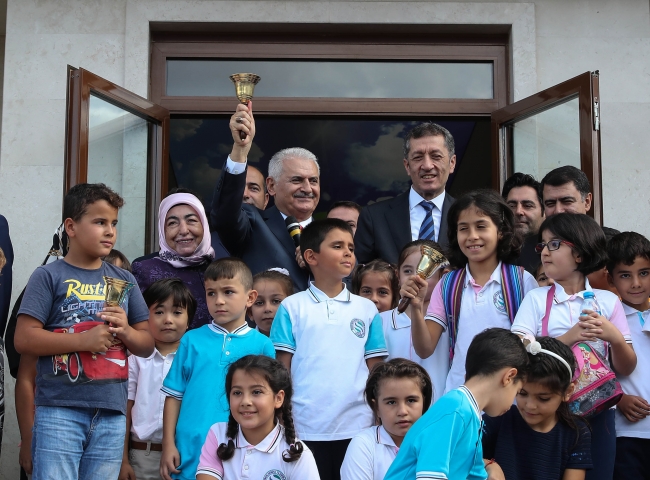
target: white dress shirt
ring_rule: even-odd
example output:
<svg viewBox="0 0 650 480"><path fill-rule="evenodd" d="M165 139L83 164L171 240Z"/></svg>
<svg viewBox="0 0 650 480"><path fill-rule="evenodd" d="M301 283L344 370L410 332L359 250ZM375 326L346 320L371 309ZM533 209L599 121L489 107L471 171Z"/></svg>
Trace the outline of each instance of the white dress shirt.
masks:
<svg viewBox="0 0 650 480"><path fill-rule="evenodd" d="M176 351L163 356L156 348L153 353L147 358L130 355L128 359L129 374L128 387L128 400L133 400L131 432L138 441L157 443L162 443L162 427L165 396L161 391L162 383L170 368L174 359Z"/></svg>
<svg viewBox="0 0 650 480"><path fill-rule="evenodd" d="M425 217L426 211L420 204L424 199L411 186L409 194L410 226L411 224L411 236L413 241L418 240L420 229ZM446 193L443 191L442 193L428 202L433 204L436 207L432 209L432 214L434 225L435 240L439 242L439 235L442 218L442 210Z"/></svg>

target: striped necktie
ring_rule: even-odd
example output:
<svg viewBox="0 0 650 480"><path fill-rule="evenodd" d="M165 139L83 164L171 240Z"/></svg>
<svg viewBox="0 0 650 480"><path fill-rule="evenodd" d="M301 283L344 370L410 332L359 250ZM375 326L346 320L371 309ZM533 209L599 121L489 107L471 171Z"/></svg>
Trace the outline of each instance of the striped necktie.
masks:
<svg viewBox="0 0 650 480"><path fill-rule="evenodd" d="M425 217L421 225L419 232L418 239L430 240L435 241L435 231L433 219L432 215L432 211L435 206L434 204L424 200L418 204L425 210Z"/></svg>

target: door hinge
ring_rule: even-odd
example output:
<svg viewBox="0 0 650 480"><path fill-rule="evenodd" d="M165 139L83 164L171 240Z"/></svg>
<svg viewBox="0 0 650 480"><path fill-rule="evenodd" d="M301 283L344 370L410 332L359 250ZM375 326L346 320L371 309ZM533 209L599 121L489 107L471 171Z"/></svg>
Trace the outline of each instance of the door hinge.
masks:
<svg viewBox="0 0 650 480"><path fill-rule="evenodd" d="M599 104L598 97L595 97L594 100L593 104L594 122L594 129L595 131L599 131L600 126L599 109Z"/></svg>

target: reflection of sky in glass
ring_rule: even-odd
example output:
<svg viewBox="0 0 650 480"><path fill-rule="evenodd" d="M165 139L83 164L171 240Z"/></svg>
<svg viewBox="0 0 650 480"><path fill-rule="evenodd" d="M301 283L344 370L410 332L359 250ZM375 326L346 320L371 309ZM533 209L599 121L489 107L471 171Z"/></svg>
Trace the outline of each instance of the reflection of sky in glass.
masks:
<svg viewBox="0 0 650 480"><path fill-rule="evenodd" d="M493 99L493 66L491 62L393 62L307 61L289 61L285 60L263 61L235 60L183 60L167 60L167 96L234 96L234 87L228 76L239 72L251 72L260 75L262 79L255 89L255 96L260 97L416 98L452 98Z"/></svg>
<svg viewBox="0 0 650 480"><path fill-rule="evenodd" d="M256 121L257 134L248 161L266 174L269 160L274 153L284 148L299 146L310 150L318 157L321 168L321 199L316 212L327 211L332 203L339 200L351 200L363 205L401 193L409 187L409 181L402 162L403 136L417 122L391 119L375 119L275 117L257 116ZM171 138L170 149L171 173L170 186L178 185L193 190L199 194L208 212L215 185L223 165L232 147L232 140L228 126L229 117L189 118L172 118L170 129ZM456 144L457 165L456 172L448 181L448 190L452 193L478 187L489 187L491 179L489 132L490 123L489 119L435 120L453 133Z"/></svg>
<svg viewBox="0 0 650 480"><path fill-rule="evenodd" d="M129 130L129 129L146 123L147 121L119 107L109 103L102 99L91 94L90 96L89 115L89 141L92 142L110 135Z"/></svg>

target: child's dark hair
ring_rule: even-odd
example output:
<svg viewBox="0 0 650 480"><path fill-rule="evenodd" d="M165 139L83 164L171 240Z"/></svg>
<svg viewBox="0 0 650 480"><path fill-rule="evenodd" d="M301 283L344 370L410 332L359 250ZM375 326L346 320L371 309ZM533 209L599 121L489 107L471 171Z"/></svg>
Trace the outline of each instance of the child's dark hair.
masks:
<svg viewBox="0 0 650 480"><path fill-rule="evenodd" d="M406 258L416 251L420 252L421 246L425 245L441 253L446 256L445 252L441 246L437 242L430 240L419 239L408 243L403 247L400 253L398 260L397 268L398 272L403 264L406 260Z"/></svg>
<svg viewBox="0 0 650 480"><path fill-rule="evenodd" d="M327 218L313 221L302 230L300 241L300 247L304 259L304 251L311 250L316 253L320 253L320 248L323 241L330 231L337 229L347 232L353 237L354 237L352 230L348 223L342 220L334 218Z"/></svg>
<svg viewBox="0 0 650 480"><path fill-rule="evenodd" d="M606 239L602 229L592 218L584 214L564 213L559 213L546 218L540 227L539 233L540 239L544 231L550 232L553 237L570 242L574 245L573 249L581 258L581 262L577 264L577 270L585 276L603 268L607 261L607 254Z"/></svg>
<svg viewBox="0 0 650 480"><path fill-rule="evenodd" d="M186 309L188 317L188 325L190 325L194 317L197 306L197 302L188 288L180 278L164 278L153 283L143 292L143 296L148 308L161 304L171 298L173 299L173 305L182 308Z"/></svg>
<svg viewBox="0 0 650 480"><path fill-rule="evenodd" d="M567 392L571 384L573 379L569 374L565 365L553 356L540 352L535 355L529 354L529 363L526 373L526 382L536 383L540 384L549 389L551 393L555 393L564 396ZM555 338L547 337L539 337L535 340L540 343L542 348L552 352L562 357L568 364L572 372L575 372L577 368L577 363L571 349L566 345ZM573 428L579 436L580 430L576 422L576 416L570 413L567 402L562 401L557 411L558 419L571 428Z"/></svg>
<svg viewBox="0 0 650 480"><path fill-rule="evenodd" d="M102 183L93 184L83 183L74 186L68 191L64 198L63 207L63 220L70 218L77 223L86 212L89 205L104 199L112 208L119 209L124 205L124 201L120 195Z"/></svg>
<svg viewBox="0 0 650 480"><path fill-rule="evenodd" d="M229 399L234 374L238 369L248 373L260 374L266 380L274 394L284 390L284 401L282 406L275 412L284 427L286 441L291 447L282 454L283 460L288 463L299 459L303 451L303 446L301 442L296 440L296 436L292 413L292 395L293 391L290 372L278 361L264 355L248 355L241 358L230 365L226 378L226 393ZM238 433L239 426L230 412L228 421L227 432L228 442L220 444L217 450L217 456L222 460L228 460L233 457L235 449L234 440Z"/></svg>
<svg viewBox="0 0 650 480"><path fill-rule="evenodd" d="M516 379L524 380L529 361L528 355L520 338L509 330L500 328L491 328L485 330L474 337L468 349L465 366L466 370L466 380L476 376L489 376L504 368L517 368Z"/></svg>
<svg viewBox="0 0 650 480"><path fill-rule="evenodd" d="M447 257L454 268L464 268L468 261L467 257L463 254L458 242L457 233L457 226L461 212L471 207L475 208L491 219L500 234L497 244L497 259L505 263L512 263L519 258L523 239L516 233L514 214L500 195L496 191L485 189L480 189L465 194L455 201L448 212L448 227L449 253Z"/></svg>
<svg viewBox="0 0 650 480"><path fill-rule="evenodd" d="M433 394L433 387L430 377L424 368L415 362L402 358L395 358L385 362L381 362L376 364L371 371L367 380L364 395L367 403L373 411L378 420L377 407L379 400L379 391L381 386L381 382L388 379L395 379L408 378L416 380L419 386L423 396L423 409L422 414L425 414L432 402Z"/></svg>
<svg viewBox="0 0 650 480"><path fill-rule="evenodd" d="M132 272L132 268L131 264L125 255L120 251L114 248L113 248L109 254L103 257L103 261L115 265L116 260L118 260L122 263L121 268L127 271Z"/></svg>
<svg viewBox="0 0 650 480"><path fill-rule="evenodd" d="M238 276L241 283L245 290L249 291L252 289L253 281L252 273L247 265L240 259L233 257L225 257L217 260L211 263L207 268L204 274L204 279L207 280L215 281L223 279L233 279Z"/></svg>
<svg viewBox="0 0 650 480"><path fill-rule="evenodd" d="M295 291L294 286L290 276L284 274L280 272L273 270L267 270L257 273L253 278L253 285L259 280L266 280L276 282L280 284L286 296L294 295Z"/></svg>
<svg viewBox="0 0 650 480"><path fill-rule="evenodd" d="M358 264L354 272L352 279L352 293L358 295L360 294L364 276L368 273L374 272L386 275L390 288L392 299L390 308L392 309L397 306L399 298L399 281L396 269L394 266L382 259L376 259L366 264Z"/></svg>
<svg viewBox="0 0 650 480"><path fill-rule="evenodd" d="M624 232L614 236L609 240L607 248L608 257L607 268L608 272L612 275L614 268L620 264L628 266L632 265L637 257L640 257L650 261L650 241L642 235L636 232Z"/></svg>
<svg viewBox="0 0 650 480"><path fill-rule="evenodd" d="M355 202L346 200L341 200L343 201L338 201L332 204L329 209L327 214L336 208L344 208L353 209L357 211L357 212L361 214L362 208L360 205Z"/></svg>

